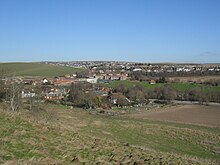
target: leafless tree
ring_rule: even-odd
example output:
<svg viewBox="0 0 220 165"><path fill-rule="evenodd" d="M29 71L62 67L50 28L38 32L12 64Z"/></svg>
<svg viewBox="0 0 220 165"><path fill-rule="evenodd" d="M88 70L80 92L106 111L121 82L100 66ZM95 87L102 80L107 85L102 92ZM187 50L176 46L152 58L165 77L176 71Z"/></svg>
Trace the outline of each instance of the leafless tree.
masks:
<svg viewBox="0 0 220 165"><path fill-rule="evenodd" d="M21 104L21 85L16 82L15 80L15 76L13 76L12 79L10 89L10 102L11 110L14 112L18 110Z"/></svg>

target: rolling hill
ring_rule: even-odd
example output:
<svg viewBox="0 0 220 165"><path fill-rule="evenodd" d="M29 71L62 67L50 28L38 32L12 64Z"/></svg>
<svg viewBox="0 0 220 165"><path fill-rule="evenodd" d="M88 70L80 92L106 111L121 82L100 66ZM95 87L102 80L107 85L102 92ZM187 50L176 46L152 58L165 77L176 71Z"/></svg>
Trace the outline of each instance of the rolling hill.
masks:
<svg viewBox="0 0 220 165"><path fill-rule="evenodd" d="M61 66L53 65L38 63L0 63L0 69L1 73L3 73L7 75L11 75L15 74L15 76L61 76L67 74L71 74L81 70L83 70L79 68L75 68L66 66Z"/></svg>

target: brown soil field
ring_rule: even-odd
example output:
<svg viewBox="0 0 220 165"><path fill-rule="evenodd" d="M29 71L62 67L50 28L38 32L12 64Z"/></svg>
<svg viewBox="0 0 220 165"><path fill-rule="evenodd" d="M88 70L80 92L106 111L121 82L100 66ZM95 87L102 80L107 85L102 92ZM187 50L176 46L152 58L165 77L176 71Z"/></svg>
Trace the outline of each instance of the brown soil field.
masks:
<svg viewBox="0 0 220 165"><path fill-rule="evenodd" d="M201 105L184 105L180 106L172 107L156 111L150 112L146 112L146 111L134 114L130 114L129 116L133 118L148 119L158 120L173 121L183 123L195 124L212 126L216 127L220 127L220 106L216 105L209 106Z"/></svg>
<svg viewBox="0 0 220 165"><path fill-rule="evenodd" d="M180 77L169 77L168 80L171 81L179 82L183 82L183 83L191 81L194 82L199 82L197 83L202 82L213 80L218 80L218 81L220 80L220 76L216 75L217 76L196 76Z"/></svg>

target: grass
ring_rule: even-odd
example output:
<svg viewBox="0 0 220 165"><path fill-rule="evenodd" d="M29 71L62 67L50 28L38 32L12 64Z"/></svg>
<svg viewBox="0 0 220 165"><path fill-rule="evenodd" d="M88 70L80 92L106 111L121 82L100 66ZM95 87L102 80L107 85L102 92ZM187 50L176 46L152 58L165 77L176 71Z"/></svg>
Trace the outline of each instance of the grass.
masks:
<svg viewBox="0 0 220 165"><path fill-rule="evenodd" d="M215 146L220 146L220 128L214 128L202 126L184 124L180 124L172 122L165 122L146 120L141 120L120 116L111 117L98 115L92 115L80 109L68 109L68 107L51 104L41 105L47 110L41 112L42 114L37 117L37 113L22 111L18 113L11 113L0 111L0 164L11 162L15 164L50 164L118 164L121 162L124 164L134 164L135 161L141 164L219 164L220 160L219 155L213 153L212 148ZM44 113L54 113L46 119Z"/></svg>
<svg viewBox="0 0 220 165"><path fill-rule="evenodd" d="M17 76L56 76L63 76L66 74L72 74L76 72L81 70L82 69L70 67L64 66L51 65L47 64L37 63L0 63L0 70L4 72L8 75L12 75L14 74Z"/></svg>
<svg viewBox="0 0 220 165"><path fill-rule="evenodd" d="M218 155L214 155L212 152L213 145L220 145L220 140L219 138L220 128L212 128L212 130L206 129L206 127L193 127L189 125L183 124L182 125L166 122L153 122L145 120L143 121L139 121L131 119L119 118L114 120L110 119L104 119L103 123L107 123L106 124L98 128L93 125L89 128L85 128L87 133L91 133L91 129L93 134L100 137L101 135L107 138L113 138L117 141L126 142L133 145L149 147L158 151L168 152L172 153L185 154L198 157L205 158L216 159L220 160ZM206 140L207 138L214 143L212 144L202 145L201 142ZM103 128L106 132L110 132L107 135L102 133ZM214 129L217 132L213 132Z"/></svg>
<svg viewBox="0 0 220 165"><path fill-rule="evenodd" d="M124 84L125 85L129 88L139 85L144 87L147 90L151 90L157 87L163 86L168 84L174 88L175 89L181 92L185 92L184 91L196 88L200 88L204 90L204 92L213 91L220 91L220 86L212 86L201 84L183 83L164 83L150 84L147 82L143 82L127 80L123 80L125 81L113 81L106 85L109 87L113 88L119 86L120 84Z"/></svg>

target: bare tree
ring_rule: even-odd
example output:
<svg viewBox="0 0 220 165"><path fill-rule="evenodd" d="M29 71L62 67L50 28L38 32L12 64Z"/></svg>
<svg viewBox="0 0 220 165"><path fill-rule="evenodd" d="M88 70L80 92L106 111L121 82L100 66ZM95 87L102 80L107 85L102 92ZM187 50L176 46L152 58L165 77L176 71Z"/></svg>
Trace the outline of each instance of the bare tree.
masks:
<svg viewBox="0 0 220 165"><path fill-rule="evenodd" d="M146 96L146 92L144 88L140 86L136 86L134 87L129 89L127 94L126 96L132 101L133 101L134 104L143 104L147 103Z"/></svg>
<svg viewBox="0 0 220 165"><path fill-rule="evenodd" d="M170 102L171 101L175 99L176 99L177 95L177 92L172 86L168 85L163 85L165 86L157 87L155 88L153 92L154 97L158 98L156 99L166 100Z"/></svg>
<svg viewBox="0 0 220 165"><path fill-rule="evenodd" d="M14 112L18 110L21 104L21 88L20 84L18 84L15 80L15 76L13 76L10 88L10 102L11 110Z"/></svg>

